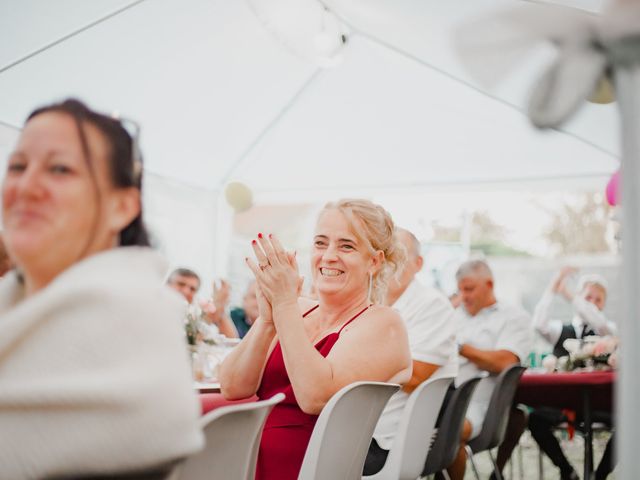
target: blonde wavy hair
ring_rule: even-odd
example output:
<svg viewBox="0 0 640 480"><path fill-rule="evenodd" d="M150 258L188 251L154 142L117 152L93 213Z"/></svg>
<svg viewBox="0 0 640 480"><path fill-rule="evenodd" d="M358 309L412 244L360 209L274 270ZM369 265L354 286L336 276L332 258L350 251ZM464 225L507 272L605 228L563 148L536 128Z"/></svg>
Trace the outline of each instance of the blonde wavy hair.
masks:
<svg viewBox="0 0 640 480"><path fill-rule="evenodd" d="M323 210L335 209L339 211L345 216L358 240L366 247L372 256L378 251L383 251L383 261L378 271L372 276L370 288L371 294L371 301L378 304L384 302L389 279L402 268L406 260L406 253L404 248L397 238L396 230L391 215L382 207L366 199L342 199L338 201L326 204Z"/></svg>

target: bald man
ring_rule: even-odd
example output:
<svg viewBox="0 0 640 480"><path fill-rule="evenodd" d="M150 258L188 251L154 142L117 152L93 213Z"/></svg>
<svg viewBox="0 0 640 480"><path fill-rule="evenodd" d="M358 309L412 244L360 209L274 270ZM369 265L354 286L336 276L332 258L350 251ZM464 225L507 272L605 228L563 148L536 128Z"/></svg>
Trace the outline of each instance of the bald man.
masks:
<svg viewBox="0 0 640 480"><path fill-rule="evenodd" d="M395 436L399 428L400 419L411 392L426 380L444 377L455 377L458 367L454 327L452 321L453 308L447 298L437 290L422 285L414 276L422 269L424 260L420 253L420 243L412 233L403 229L397 229L397 236L407 253L407 260L401 271L389 282L386 303L398 311L406 325L413 364L412 377L401 390L392 396L378 421L364 466L364 475L372 475L381 470L384 465Z"/></svg>

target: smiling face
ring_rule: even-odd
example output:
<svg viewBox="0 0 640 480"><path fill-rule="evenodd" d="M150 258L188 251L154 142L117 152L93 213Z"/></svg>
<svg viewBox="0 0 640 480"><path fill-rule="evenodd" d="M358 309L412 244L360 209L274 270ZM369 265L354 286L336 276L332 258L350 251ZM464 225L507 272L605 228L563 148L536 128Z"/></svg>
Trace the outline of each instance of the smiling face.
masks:
<svg viewBox="0 0 640 480"><path fill-rule="evenodd" d="M603 310L606 302L606 292L604 288L597 284L587 284L584 289L583 293L585 300L595 305L599 310Z"/></svg>
<svg viewBox="0 0 640 480"><path fill-rule="evenodd" d="M94 172L93 176L83 151L76 122L70 115L56 112L41 113L29 120L22 132L15 150L9 158L6 175L2 187L4 238L9 254L24 274L28 284L32 276L35 283L46 283L74 263L94 253L115 247L118 241L118 234L139 212L138 196L129 189L114 189L108 167L108 146L102 134L90 124L85 124L84 129Z"/></svg>
<svg viewBox="0 0 640 480"><path fill-rule="evenodd" d="M192 303L195 295L200 287L200 282L199 278L191 276L177 274L173 274L167 284L182 295L188 303Z"/></svg>
<svg viewBox="0 0 640 480"><path fill-rule="evenodd" d="M378 267L379 259L370 253L367 247L355 234L352 227L343 213L336 209L330 208L322 212L317 223L311 259L311 266L313 274L314 286L320 296L366 296L369 285L369 273L375 273Z"/></svg>

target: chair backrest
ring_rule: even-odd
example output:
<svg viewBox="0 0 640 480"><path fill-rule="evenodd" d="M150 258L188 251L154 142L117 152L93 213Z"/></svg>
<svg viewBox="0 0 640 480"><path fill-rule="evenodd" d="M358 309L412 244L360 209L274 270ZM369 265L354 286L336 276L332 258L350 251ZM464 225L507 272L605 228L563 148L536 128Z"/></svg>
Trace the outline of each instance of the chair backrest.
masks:
<svg viewBox="0 0 640 480"><path fill-rule="evenodd" d="M389 454L383 467L378 473L361 478L368 480L414 480L419 477L425 463L430 441L445 394L452 380L452 376L422 382L411 394L407 400Z"/></svg>
<svg viewBox="0 0 640 480"><path fill-rule="evenodd" d="M299 480L351 480L360 479L373 432L382 411L391 395L400 389L400 385L377 382L356 382L343 388L335 394L324 407L316 423L307 448L299 476Z"/></svg>
<svg viewBox="0 0 640 480"><path fill-rule="evenodd" d="M434 440L428 453L421 476L427 476L439 472L443 470L453 463L459 448L459 444L467 409L472 395L478 383L482 377L474 377L461 384L452 394L443 414Z"/></svg>
<svg viewBox="0 0 640 480"><path fill-rule="evenodd" d="M504 438L512 404L519 381L522 374L527 368L518 364L514 364L504 370L498 375L488 406L487 412L480 433L474 438L468 442L468 445L474 453L491 449L500 445Z"/></svg>
<svg viewBox="0 0 640 480"><path fill-rule="evenodd" d="M221 480L226 479L253 480L255 473L255 465L257 460L258 446L265 421L273 406L285 398L284 394L280 393L267 400L219 407L200 418L205 437L205 448L200 452L186 459L176 470L170 480Z"/></svg>

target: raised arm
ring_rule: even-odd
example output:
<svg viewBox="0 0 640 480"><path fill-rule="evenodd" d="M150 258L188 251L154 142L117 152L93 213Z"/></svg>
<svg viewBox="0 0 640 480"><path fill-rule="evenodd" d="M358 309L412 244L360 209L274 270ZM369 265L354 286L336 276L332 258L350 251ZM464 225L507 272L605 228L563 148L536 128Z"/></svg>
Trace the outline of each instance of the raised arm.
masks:
<svg viewBox="0 0 640 480"><path fill-rule="evenodd" d="M252 261L248 262L266 298L272 306L273 320L282 349L285 366L299 405L305 413L318 414L331 396L344 386L359 380L405 382L410 378L411 363L406 332L400 316L388 307L371 307L359 320L345 329L327 357L323 357L309 340L301 310L296 298L300 283L294 259L287 254L275 238L268 239L260 238L261 248L254 247L259 264Z"/></svg>
<svg viewBox="0 0 640 480"><path fill-rule="evenodd" d="M602 311L598 309L595 305L585 299L581 295L576 295L572 302L574 308L576 312L588 326L592 328L595 332L597 334L601 336L617 334L617 328L614 322L609 321Z"/></svg>
<svg viewBox="0 0 640 480"><path fill-rule="evenodd" d="M270 348L276 335L276 330L272 318L271 306L266 300L258 285L256 291L260 314L247 334L240 343L225 359L220 369L220 377L221 391L225 398L231 400L246 398L255 394L259 387Z"/></svg>
<svg viewBox="0 0 640 480"><path fill-rule="evenodd" d="M564 282L559 287L559 292L565 297L567 301L571 302L577 314L582 320L586 324L594 330L599 335L617 335L617 330L616 325L607 319L603 312L594 304L585 299L585 291L574 294L568 288Z"/></svg>
<svg viewBox="0 0 640 480"><path fill-rule="evenodd" d="M535 307L532 319L534 330L552 345L555 345L558 341L560 337L562 329L562 325L560 321L551 319L549 314L550 308L554 295L551 289L547 289L540 300Z"/></svg>
<svg viewBox="0 0 640 480"><path fill-rule="evenodd" d="M567 278L576 271L575 267L565 266L556 274L551 283L536 306L533 315L533 326L536 331L552 345L556 344L561 336L562 328L562 322L558 320L552 320L549 315L550 307L555 295L561 293L566 298L569 294L566 284Z"/></svg>
<svg viewBox="0 0 640 480"><path fill-rule="evenodd" d="M238 338L238 333L232 321L227 313L227 308L230 296L230 285L223 279L221 279L219 288L213 281L212 292L213 303L215 306L215 311L212 313L206 313L210 321L217 326L219 332L229 338Z"/></svg>

